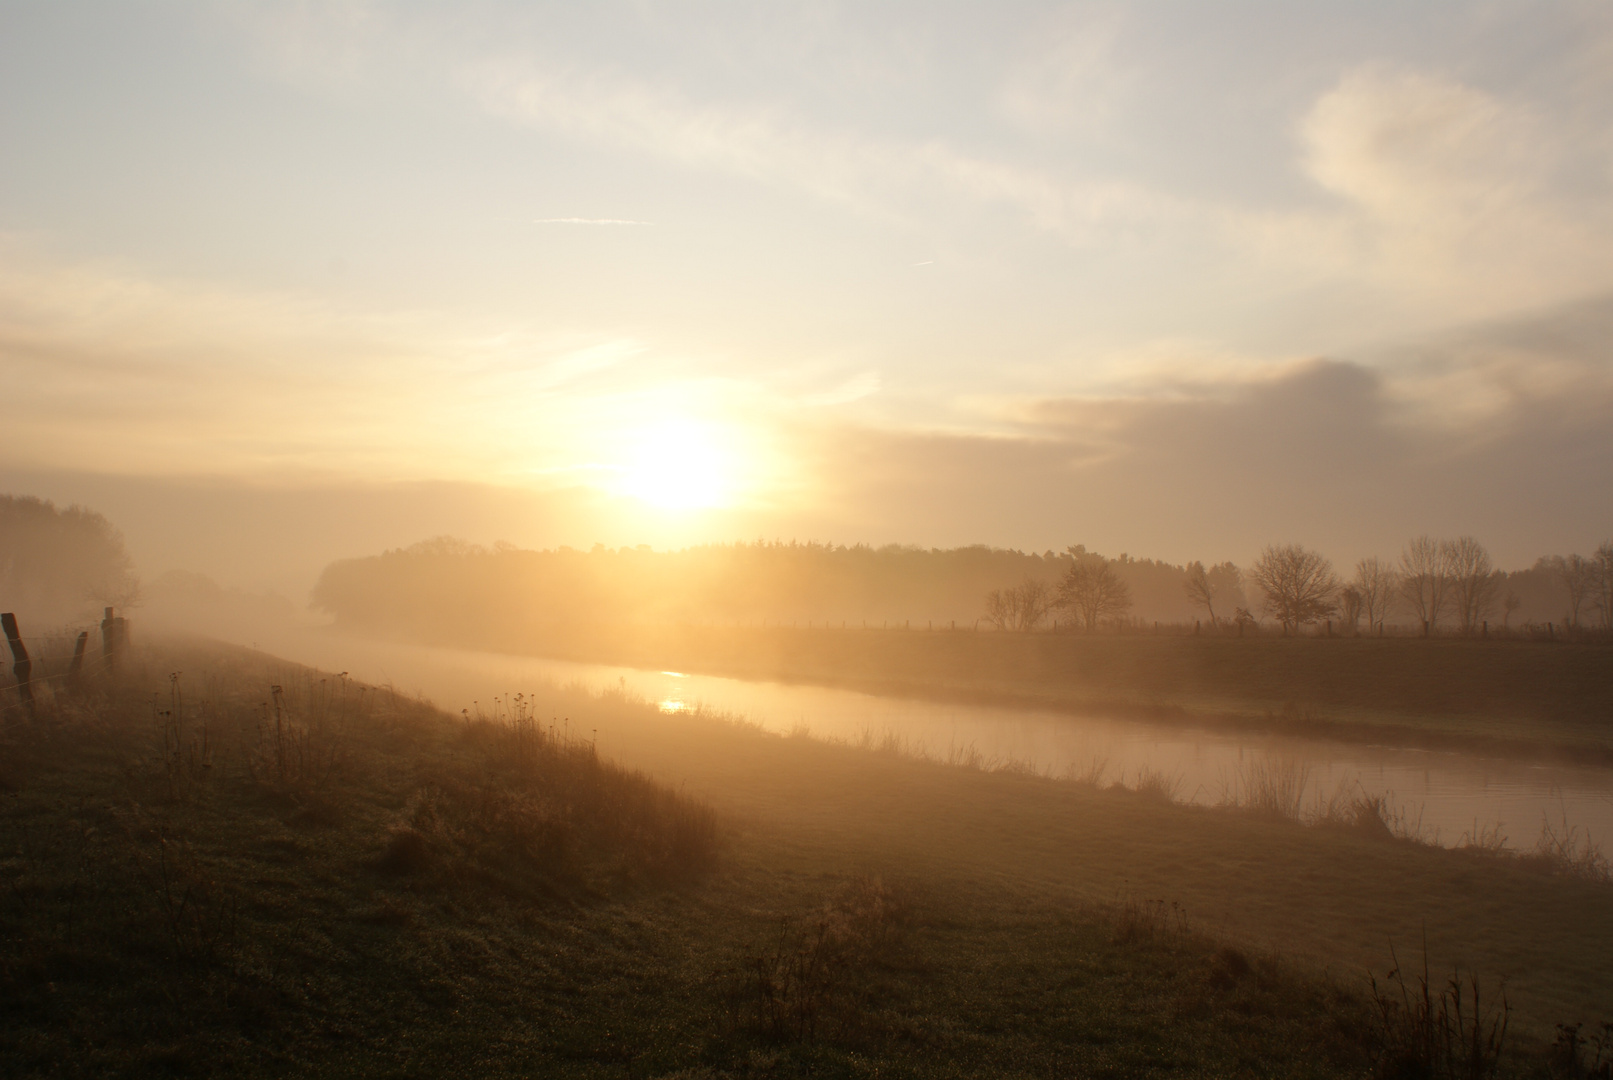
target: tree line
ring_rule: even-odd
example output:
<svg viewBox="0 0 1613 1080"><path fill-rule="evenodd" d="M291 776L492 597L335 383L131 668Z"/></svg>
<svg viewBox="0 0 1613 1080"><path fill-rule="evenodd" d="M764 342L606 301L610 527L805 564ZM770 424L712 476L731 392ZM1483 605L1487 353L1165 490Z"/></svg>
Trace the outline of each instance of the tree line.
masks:
<svg viewBox="0 0 1613 1080"><path fill-rule="evenodd" d="M80 505L59 508L49 501L30 496L0 495L0 611L13 611L26 627L55 626L98 616L102 606L126 607L138 600L141 588L121 535L105 517Z"/></svg>
<svg viewBox="0 0 1613 1080"><path fill-rule="evenodd" d="M1231 627L1240 631L1259 622L1247 598L1252 587L1259 611L1279 624L1284 634L1298 634L1303 627L1325 622L1347 635L1384 632L1393 616L1409 617L1413 628L1428 636L1448 630L1469 636L1487 629L1490 620L1500 614L1504 629L1523 603L1482 543L1470 536L1441 540L1423 534L1407 542L1397 561L1373 556L1358 561L1350 578L1343 578L1323 554L1298 543L1268 545L1247 572L1229 561L1208 566L1196 561L1185 565L1182 588L1188 602L1205 616L1212 631ZM1131 590L1116 568L1122 564L1076 545L1067 549L1068 567L1056 583L1028 576L1019 585L987 592L983 619L1000 630L1029 631L1066 614L1066 625L1092 632L1103 626L1123 626L1133 607ZM1539 560L1533 570L1558 582L1567 605L1565 623L1572 630L1591 624L1613 630L1613 540L1603 541L1592 556L1555 556Z"/></svg>

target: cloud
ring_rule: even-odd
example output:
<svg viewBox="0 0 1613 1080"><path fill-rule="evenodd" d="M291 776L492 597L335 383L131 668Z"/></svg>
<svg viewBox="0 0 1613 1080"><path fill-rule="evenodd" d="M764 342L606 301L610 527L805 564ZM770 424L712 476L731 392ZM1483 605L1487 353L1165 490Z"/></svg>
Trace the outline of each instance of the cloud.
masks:
<svg viewBox="0 0 1613 1080"><path fill-rule="evenodd" d="M1352 212L1330 224L1312 220L1284 238L1295 246L1308 228L1314 248L1361 276L1418 290L1421 301L1470 316L1486 310L1519 310L1560 301L1613 286L1613 171L1586 160L1586 149L1605 144L1613 128L1613 117L1544 112L1435 73L1369 65L1352 70L1316 101L1299 126L1303 167L1318 185L1344 202Z"/></svg>
<svg viewBox="0 0 1613 1080"><path fill-rule="evenodd" d="M1385 218L1425 221L1432 215L1438 228L1458 227L1470 218L1514 207L1537 192L1549 167L1550 145L1542 136L1538 119L1481 91L1449 79L1424 73L1369 67L1349 73L1314 105L1301 126L1308 171L1320 184Z"/></svg>
<svg viewBox="0 0 1613 1080"><path fill-rule="evenodd" d="M1017 127L1040 135L1055 136L1101 128L1112 121L1118 109L1118 98L1132 79L1116 61L1116 49L1122 26L1120 14L1112 11L1093 16L1083 12L1079 18L1066 11L1040 22L1030 48L1009 70L997 95L1002 114Z"/></svg>
<svg viewBox="0 0 1613 1080"><path fill-rule="evenodd" d="M849 209L871 222L920 234L963 251L992 252L1004 242L1004 217L1017 220L1020 244L1051 236L1082 253L1100 253L1118 267L1134 264L1164 305L1183 311L1211 288L1233 295L1239 307L1291 305L1295 321L1348 327L1360 321L1340 309L1366 307L1391 332L1542 306L1613 287L1613 118L1602 105L1608 81L1593 62L1613 46L1613 32L1594 18L1563 16L1562 25L1580 26L1576 44L1553 46L1562 73L1547 90L1515 85L1492 90L1433 68L1358 62L1310 102L1293 101L1302 116L1292 132L1273 131L1263 144L1292 155L1250 165L1305 178L1326 201L1292 190L1251 203L1231 189L1195 185L1193 154L1226 152L1210 135L1162 155L1133 152L1159 138L1158 93L1180 94L1185 82L1144 62L1150 20L1122 8L1033 13L1022 38L970 56L984 72L960 69L950 82L986 94L989 124L940 95L915 122L847 104L799 70L806 61L781 42L800 30L786 13L731 28L736 40L780 50L766 73L744 65L718 74L687 63L687 52L719 47L618 12L575 23L482 13L500 33L445 14L348 4L252 9L242 16L288 78L306 82L325 64L339 93L368 78L381 94L443 93L516 125L689 169L746 180ZM919 44L897 34L881 46L875 66L887 71L959 65L938 37ZM854 48L880 20L810 17L814 47ZM1135 30L1134 57L1118 60L1122 32ZM603 26L630 40L601 45ZM659 51L646 60L640 34Z"/></svg>
<svg viewBox="0 0 1613 1080"><path fill-rule="evenodd" d="M988 542L1041 549L1080 541L1099 550L1167 557L1247 560L1265 543L1293 539L1321 547L1339 560L1397 552L1405 537L1422 532L1479 535L1509 567L1526 565L1540 554L1586 548L1613 534L1613 425L1613 362L1602 343L1613 336L1613 298L1414 341L1377 362L1314 360L1249 375L1175 384L1168 395L1043 399L1024 408L1017 431L1002 436L858 429L818 437L815 468L836 481L816 520L824 535L890 534L907 521L910 536L926 543ZM1548 380L1530 377L1544 366L1554 373Z"/></svg>
<svg viewBox="0 0 1613 1080"><path fill-rule="evenodd" d="M1108 553L1246 561L1266 542L1293 539L1320 547L1338 561L1395 552L1409 534L1477 534L1506 566L1526 565L1540 554L1584 549L1613 534L1613 355L1613 297L1427 336L1352 361L1316 359L1247 372L1211 367L1097 396L1036 398L947 432L876 425L848 410L881 388L876 371L845 377L820 394L793 386L788 407L744 386L615 382L646 347L631 342L551 352L546 366L524 365L521 338L437 335L428 349L397 325L377 339L340 320L287 319L287 302L191 292L77 271L48 306L36 278L27 296L0 274L0 378L14 391L6 488L95 504L128 528L148 571L189 564L235 584L293 586L330 558L404 544L441 531L529 544L671 544L754 536L947 545L981 542L1038 550L1078 542ZM724 513L671 521L590 488L576 429L659 415L702 416L701 409L769 426L782 463L767 463L753 499ZM358 339L362 371L331 360ZM610 373L603 397L588 381ZM409 337L416 351L386 345Z"/></svg>
<svg viewBox="0 0 1613 1080"><path fill-rule="evenodd" d="M261 475L303 474L376 479L520 478L558 459L589 455L612 428L628 423L643 394L669 394L690 377L662 373L637 339L530 329L509 323L490 333L430 312L343 313L310 296L225 288L181 279L161 280L106 263L60 263L0 244L0 377L16 410L9 426L12 460L55 467L160 474ZM724 393L697 375L706 394Z"/></svg>
<svg viewBox="0 0 1613 1080"><path fill-rule="evenodd" d="M966 200L1016 209L1034 227L1083 243L1104 226L1127 227L1176 215L1175 200L1124 179L1064 176L994 153L976 152L937 132L918 137L880 132L794 104L786 91L775 101L749 87L743 95L690 91L668 72L643 64L626 73L608 58L568 52L563 57L544 47L547 40L511 46L464 32L463 20L399 12L352 0L330 6L243 7L235 15L282 79L346 95L367 80L377 87L439 88L512 123L683 165L774 185L847 207L871 218L921 228L936 215L916 202ZM1061 28L1055 48L1020 65L1003 87L1003 108L1021 124L1058 126L1095 105L1094 92L1114 34L1113 19ZM1085 74L1077 78L1069 69L1076 60ZM585 223L561 217L552 223Z"/></svg>

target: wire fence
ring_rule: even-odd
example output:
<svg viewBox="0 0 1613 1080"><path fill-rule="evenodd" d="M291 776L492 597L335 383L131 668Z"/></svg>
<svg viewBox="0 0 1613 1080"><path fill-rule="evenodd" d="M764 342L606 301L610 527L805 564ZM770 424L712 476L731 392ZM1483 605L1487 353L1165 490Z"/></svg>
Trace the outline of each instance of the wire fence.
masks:
<svg viewBox="0 0 1613 1080"><path fill-rule="evenodd" d="M47 687L54 693L58 688L96 677L115 668L115 655L122 647L127 624L119 617L111 626L59 628L38 636L29 635L36 648L27 650L27 661L19 661L13 654L11 663L0 663L0 700L15 695L16 700L0 704L0 718L9 718L11 714L38 708L27 690ZM14 673L21 662L28 665L27 689ZM98 628L101 634L100 648L92 650L91 643ZM78 652L81 635L84 639L83 653ZM55 651L65 646L69 651ZM19 633L19 640L28 641Z"/></svg>

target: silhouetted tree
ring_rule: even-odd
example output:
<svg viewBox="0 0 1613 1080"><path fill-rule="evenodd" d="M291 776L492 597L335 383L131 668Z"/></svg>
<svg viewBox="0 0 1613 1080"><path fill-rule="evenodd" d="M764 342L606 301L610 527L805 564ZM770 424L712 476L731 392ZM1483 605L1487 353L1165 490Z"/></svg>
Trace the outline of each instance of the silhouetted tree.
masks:
<svg viewBox="0 0 1613 1080"><path fill-rule="evenodd" d="M1399 587L1399 579L1395 569L1374 556L1358 560L1352 585L1360 595L1362 610L1367 620L1369 633L1375 631L1381 633L1388 613Z"/></svg>
<svg viewBox="0 0 1613 1080"><path fill-rule="evenodd" d="M1508 628L1511 615L1524 605L1522 599L1513 592L1508 591L1502 603L1503 613L1503 629Z"/></svg>
<svg viewBox="0 0 1613 1080"><path fill-rule="evenodd" d="M1242 598L1242 575L1237 566L1230 562L1219 563L1207 570L1201 562L1196 561L1187 565L1185 572L1184 590L1191 603L1206 608L1212 627L1217 626L1218 620L1215 610L1215 603L1219 601L1235 603Z"/></svg>
<svg viewBox="0 0 1613 1080"><path fill-rule="evenodd" d="M1340 585L1329 561L1319 553L1297 544L1268 546L1249 574L1264 593L1264 610L1282 623L1285 633L1296 632L1300 626L1328 617L1336 610L1332 598Z"/></svg>
<svg viewBox="0 0 1613 1080"><path fill-rule="evenodd" d="M1502 584L1483 545L1473 537L1463 537L1447 544L1446 567L1450 582L1449 594L1463 634L1472 634L1493 609Z"/></svg>
<svg viewBox="0 0 1613 1080"><path fill-rule="evenodd" d="M1359 589L1352 585L1343 587L1339 592L1339 605L1341 628L1345 629L1352 635L1358 633L1359 623L1363 608L1363 597Z"/></svg>
<svg viewBox="0 0 1613 1080"><path fill-rule="evenodd" d="M1594 558L1597 568L1597 587L1595 601L1603 629L1613 629L1613 540L1608 540L1599 545Z"/></svg>
<svg viewBox="0 0 1613 1080"><path fill-rule="evenodd" d="M1432 633L1437 627L1439 619L1448 605L1451 574L1449 562L1451 544L1422 535L1410 541L1402 554L1399 574L1401 594L1427 632Z"/></svg>
<svg viewBox="0 0 1613 1080"><path fill-rule="evenodd" d="M1599 566L1597 561L1575 554L1564 557L1553 557L1549 562L1550 567L1564 586L1569 602L1569 625L1578 628L1580 613L1586 602L1594 597L1599 591Z"/></svg>
<svg viewBox="0 0 1613 1080"><path fill-rule="evenodd" d="M108 605L124 607L137 601L140 590L121 535L102 515L76 505L59 510L51 502L28 496L0 496L0 609L16 611L26 621L50 623L87 616Z"/></svg>
<svg viewBox="0 0 1613 1080"><path fill-rule="evenodd" d="M1027 577L1019 586L991 591L986 598L986 619L1000 630L1027 631L1035 629L1046 617L1052 605L1053 593L1050 586L1039 580Z"/></svg>
<svg viewBox="0 0 1613 1080"><path fill-rule="evenodd" d="M1209 581L1207 572L1201 561L1195 561L1188 564L1185 569L1184 591L1191 603L1205 608L1213 628L1217 624L1214 609L1214 592Z"/></svg>
<svg viewBox="0 0 1613 1080"><path fill-rule="evenodd" d="M1130 589L1116 574L1111 561L1099 555L1085 551L1084 547L1075 546L1068 549L1074 561L1059 585L1055 606L1071 611L1086 630L1093 631L1103 620L1121 618L1131 607Z"/></svg>

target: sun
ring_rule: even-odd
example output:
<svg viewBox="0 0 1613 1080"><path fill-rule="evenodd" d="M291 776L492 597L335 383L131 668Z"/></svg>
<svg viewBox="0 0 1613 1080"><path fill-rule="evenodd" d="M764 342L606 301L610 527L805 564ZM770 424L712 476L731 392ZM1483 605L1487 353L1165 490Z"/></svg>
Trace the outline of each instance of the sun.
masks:
<svg viewBox="0 0 1613 1080"><path fill-rule="evenodd" d="M622 490L654 506L675 510L698 509L727 505L733 493L732 456L719 432L709 425L686 419L665 419L637 432L632 456L623 470Z"/></svg>

